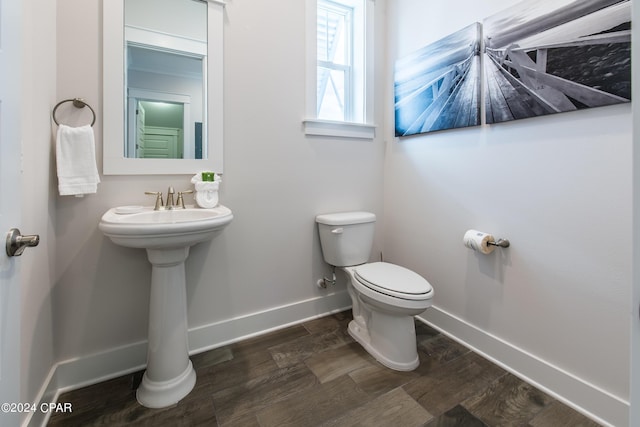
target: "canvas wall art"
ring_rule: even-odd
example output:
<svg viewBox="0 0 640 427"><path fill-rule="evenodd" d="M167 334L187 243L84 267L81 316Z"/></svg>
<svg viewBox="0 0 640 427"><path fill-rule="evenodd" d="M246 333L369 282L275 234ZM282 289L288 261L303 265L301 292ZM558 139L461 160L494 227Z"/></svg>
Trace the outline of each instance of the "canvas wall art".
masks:
<svg viewBox="0 0 640 427"><path fill-rule="evenodd" d="M486 123L494 123L567 111L630 102L631 95L631 0L526 0L483 20L485 87L485 111Z"/></svg>
<svg viewBox="0 0 640 427"><path fill-rule="evenodd" d="M480 61L481 31L480 24L476 23L465 28L396 61L394 81L395 101L395 136L404 136L447 129L480 125L481 117L481 65Z"/></svg>

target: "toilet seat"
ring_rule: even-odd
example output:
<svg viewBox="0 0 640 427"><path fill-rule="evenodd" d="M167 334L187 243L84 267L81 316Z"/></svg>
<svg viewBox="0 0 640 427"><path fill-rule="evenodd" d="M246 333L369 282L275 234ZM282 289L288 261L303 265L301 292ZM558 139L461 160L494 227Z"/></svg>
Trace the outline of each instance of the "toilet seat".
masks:
<svg viewBox="0 0 640 427"><path fill-rule="evenodd" d="M376 262L357 266L354 271L354 276L359 283L374 291L390 296L407 300L423 300L431 298L433 290L430 284L422 277L416 273L410 270L400 266L383 262Z"/></svg>

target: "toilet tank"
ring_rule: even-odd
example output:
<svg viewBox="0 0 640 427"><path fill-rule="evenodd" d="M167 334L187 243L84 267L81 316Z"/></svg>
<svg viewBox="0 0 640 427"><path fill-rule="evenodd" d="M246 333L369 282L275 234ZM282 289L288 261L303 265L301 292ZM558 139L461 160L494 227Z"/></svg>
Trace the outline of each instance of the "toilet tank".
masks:
<svg viewBox="0 0 640 427"><path fill-rule="evenodd" d="M326 262L331 265L339 267L360 265L368 262L373 242L376 216L372 213L366 212L344 212L325 214L316 216L323 255Z"/></svg>

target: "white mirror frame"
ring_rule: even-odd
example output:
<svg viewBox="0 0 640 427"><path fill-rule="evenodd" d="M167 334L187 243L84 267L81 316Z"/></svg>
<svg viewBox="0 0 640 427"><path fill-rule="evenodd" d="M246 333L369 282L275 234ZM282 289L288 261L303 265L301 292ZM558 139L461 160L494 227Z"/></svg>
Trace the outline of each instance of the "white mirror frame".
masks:
<svg viewBox="0 0 640 427"><path fill-rule="evenodd" d="M207 159L147 159L125 158L124 153L125 124L124 51L124 0L109 0L103 2L103 175L162 175L193 174L205 170L223 174L223 50L224 2L219 0L208 0L208 33L207 100L207 121L205 127L207 135Z"/></svg>

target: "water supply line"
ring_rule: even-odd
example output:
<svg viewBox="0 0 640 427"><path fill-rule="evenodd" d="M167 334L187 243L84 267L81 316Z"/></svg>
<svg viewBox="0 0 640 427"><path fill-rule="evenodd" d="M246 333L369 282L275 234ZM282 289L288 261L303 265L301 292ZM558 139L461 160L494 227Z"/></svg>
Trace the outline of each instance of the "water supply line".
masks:
<svg viewBox="0 0 640 427"><path fill-rule="evenodd" d="M337 281L335 272L336 268L335 266L332 266L332 278L323 277L323 278L318 280L317 282L317 286L321 288L326 289L328 284L332 285L332 286L336 284Z"/></svg>

